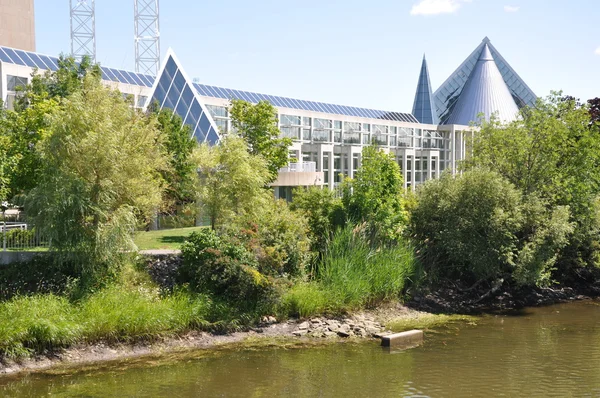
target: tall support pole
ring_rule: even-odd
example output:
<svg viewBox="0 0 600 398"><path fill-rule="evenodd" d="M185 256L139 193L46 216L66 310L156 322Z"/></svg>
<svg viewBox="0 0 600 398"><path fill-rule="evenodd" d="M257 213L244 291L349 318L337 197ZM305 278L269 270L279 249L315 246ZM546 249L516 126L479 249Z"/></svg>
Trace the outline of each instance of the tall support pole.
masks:
<svg viewBox="0 0 600 398"><path fill-rule="evenodd" d="M94 63L96 62L96 46L95 23L95 0L70 0L70 13L71 35L71 54L75 59L80 60L84 55L89 56Z"/></svg>
<svg viewBox="0 0 600 398"><path fill-rule="evenodd" d="M135 47L135 62L136 72L148 74L154 76L158 74L160 66L160 37L159 14L159 0L134 0Z"/></svg>

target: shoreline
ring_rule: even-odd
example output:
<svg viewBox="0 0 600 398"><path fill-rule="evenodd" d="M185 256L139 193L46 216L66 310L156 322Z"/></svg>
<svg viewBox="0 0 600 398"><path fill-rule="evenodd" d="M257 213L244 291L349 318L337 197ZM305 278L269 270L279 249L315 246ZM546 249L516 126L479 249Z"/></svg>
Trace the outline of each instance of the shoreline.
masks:
<svg viewBox="0 0 600 398"><path fill-rule="evenodd" d="M82 343L69 348L17 360L0 360L0 380L13 376L35 373L50 373L58 369L74 372L87 367L101 367L105 365L157 358L164 356L211 352L229 348L275 347L280 346L289 347L316 346L325 344L374 340L380 336L390 332L385 325L400 321L418 324L424 320L428 325L431 317L440 316L411 309L398 303L385 305L374 310L360 311L345 316L335 317L314 317L307 319L293 319L279 322L266 318L262 325L245 331L234 332L222 335L198 331L189 332L179 336L165 337L152 341L144 341L133 343L108 344L104 343L88 344ZM444 318L443 322L450 322L454 320Z"/></svg>
<svg viewBox="0 0 600 398"><path fill-rule="evenodd" d="M485 302L470 306L465 304L472 301L473 293L461 296L455 289L441 289L435 292L422 292L406 303L388 303L371 310L365 310L337 317L314 317L306 319L292 319L280 322L271 317L264 317L261 326L222 335L199 331L192 331L178 336L160 337L154 340L111 344L102 343L89 344L81 343L68 348L17 360L0 360L0 381L29 374L43 374L70 373L113 366L131 366L153 361L168 361L171 356L197 358L230 349L252 349L277 347L290 348L310 347L336 343L372 341L388 333L412 329L427 329L455 322L466 322L480 316L522 309L528 307L538 307L574 301L587 300L600 296L579 294L575 289L563 287L559 289L529 289L520 299L508 300L515 292L502 290Z"/></svg>

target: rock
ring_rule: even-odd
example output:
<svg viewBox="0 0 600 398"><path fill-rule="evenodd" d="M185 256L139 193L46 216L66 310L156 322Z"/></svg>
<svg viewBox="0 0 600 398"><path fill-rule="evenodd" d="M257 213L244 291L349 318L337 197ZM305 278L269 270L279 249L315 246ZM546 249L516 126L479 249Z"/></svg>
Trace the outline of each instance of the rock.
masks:
<svg viewBox="0 0 600 398"><path fill-rule="evenodd" d="M349 331L348 332L340 330L338 330L337 333L338 336L346 338L346 337L350 337L351 335Z"/></svg>
<svg viewBox="0 0 600 398"><path fill-rule="evenodd" d="M338 336L339 335L335 332L329 331L327 331L323 333L324 337L326 338L330 338Z"/></svg>
<svg viewBox="0 0 600 398"><path fill-rule="evenodd" d="M306 329L302 330L298 330L291 333L295 336L299 336L298 337L306 335L308 332L308 330L304 330Z"/></svg>
<svg viewBox="0 0 600 398"><path fill-rule="evenodd" d="M310 324L309 323L305 321L306 322L301 323L298 327L299 330L305 330L309 328L310 326Z"/></svg>
<svg viewBox="0 0 600 398"><path fill-rule="evenodd" d="M333 324L335 325L330 325L328 328L329 331L331 332L335 332L339 331L340 327L340 325L337 325Z"/></svg>

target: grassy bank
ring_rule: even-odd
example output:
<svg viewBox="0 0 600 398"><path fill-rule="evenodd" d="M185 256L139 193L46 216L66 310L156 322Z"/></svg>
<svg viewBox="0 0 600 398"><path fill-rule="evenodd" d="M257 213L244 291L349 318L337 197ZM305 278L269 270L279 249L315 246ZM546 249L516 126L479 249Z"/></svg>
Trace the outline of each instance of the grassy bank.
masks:
<svg viewBox="0 0 600 398"><path fill-rule="evenodd" d="M71 303L66 298L53 295L42 295L27 297L19 297L0 303L0 357L16 358L72 345L79 342L93 343L101 341L112 342L129 342L137 340L150 340L180 333L206 325L211 301L202 296L193 296L183 292L160 298L156 290L118 286L113 286L92 295L79 302Z"/></svg>
<svg viewBox="0 0 600 398"><path fill-rule="evenodd" d="M352 228L347 227L339 231L330 242L327 252L319 263L314 281L293 285L283 296L283 308L290 314L302 317L307 317L324 313L335 314L374 306L386 300L397 300L404 289L407 281L414 273L416 264L413 249L405 242L399 242L393 246L374 248L363 238L353 232Z"/></svg>
<svg viewBox="0 0 600 398"><path fill-rule="evenodd" d="M181 245L191 233L200 230L205 227L192 227L188 228L182 228L166 230L136 232L134 239L135 244L137 245L139 250L151 250L166 249L175 250L179 249Z"/></svg>

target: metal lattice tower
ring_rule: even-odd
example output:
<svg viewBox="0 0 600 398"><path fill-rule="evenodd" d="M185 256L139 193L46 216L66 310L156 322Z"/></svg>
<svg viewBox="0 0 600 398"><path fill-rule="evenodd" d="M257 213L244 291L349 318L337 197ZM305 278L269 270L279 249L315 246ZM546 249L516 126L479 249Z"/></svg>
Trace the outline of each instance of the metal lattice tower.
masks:
<svg viewBox="0 0 600 398"><path fill-rule="evenodd" d="M71 32L71 53L74 58L79 59L85 55L89 55L94 63L96 60L96 46L95 23L95 0L70 0Z"/></svg>
<svg viewBox="0 0 600 398"><path fill-rule="evenodd" d="M136 56L135 61L136 72L141 73L145 73L154 76L158 74L160 66L160 41L159 18L159 0L134 0L135 45Z"/></svg>

